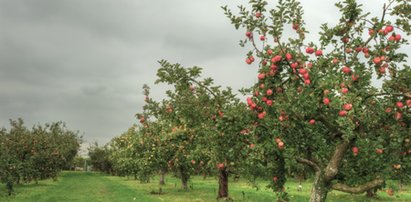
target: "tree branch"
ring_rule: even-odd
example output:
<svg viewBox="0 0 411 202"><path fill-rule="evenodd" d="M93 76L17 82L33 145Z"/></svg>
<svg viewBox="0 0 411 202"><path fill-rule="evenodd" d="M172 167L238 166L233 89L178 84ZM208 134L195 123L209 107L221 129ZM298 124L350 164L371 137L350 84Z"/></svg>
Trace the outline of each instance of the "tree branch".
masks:
<svg viewBox="0 0 411 202"><path fill-rule="evenodd" d="M302 164L304 164L312 167L316 172L320 172L321 170L319 165L313 161L299 157L298 158L297 156L296 161Z"/></svg>
<svg viewBox="0 0 411 202"><path fill-rule="evenodd" d="M341 191L343 192L355 194L359 194L369 190L377 187L383 185L385 181L381 179L375 179L375 180L368 182L359 186L353 187L343 184L340 183L332 184L331 188L335 190Z"/></svg>

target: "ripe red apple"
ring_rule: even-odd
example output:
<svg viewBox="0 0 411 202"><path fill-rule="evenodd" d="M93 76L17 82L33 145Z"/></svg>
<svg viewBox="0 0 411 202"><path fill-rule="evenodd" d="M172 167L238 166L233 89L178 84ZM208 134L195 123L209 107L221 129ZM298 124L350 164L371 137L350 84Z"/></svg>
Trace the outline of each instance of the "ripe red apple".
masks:
<svg viewBox="0 0 411 202"><path fill-rule="evenodd" d="M262 97L262 101L265 102L267 101L267 97Z"/></svg>
<svg viewBox="0 0 411 202"><path fill-rule="evenodd" d="M273 102L272 100L267 100L266 103L268 106L272 106Z"/></svg>
<svg viewBox="0 0 411 202"><path fill-rule="evenodd" d="M218 111L219 116L222 117L224 116L224 113L222 111Z"/></svg>
<svg viewBox="0 0 411 202"><path fill-rule="evenodd" d="M224 163L219 163L217 166L219 170L224 170L225 166Z"/></svg>
<svg viewBox="0 0 411 202"><path fill-rule="evenodd" d="M310 78L310 76L308 72L302 75L305 80L309 80Z"/></svg>
<svg viewBox="0 0 411 202"><path fill-rule="evenodd" d="M356 47L355 50L357 52L362 52L363 48L359 46L360 47Z"/></svg>
<svg viewBox="0 0 411 202"><path fill-rule="evenodd" d="M261 13L260 12L256 12L255 14L256 18L260 18L261 17Z"/></svg>
<svg viewBox="0 0 411 202"><path fill-rule="evenodd" d="M349 67L345 66L342 68L342 72L346 74L349 74L351 72L351 68Z"/></svg>
<svg viewBox="0 0 411 202"><path fill-rule="evenodd" d="M298 67L298 63L296 62L290 64L291 68L296 69Z"/></svg>
<svg viewBox="0 0 411 202"><path fill-rule="evenodd" d="M298 30L299 28L299 24L295 23L294 24L293 22L292 27L294 30Z"/></svg>
<svg viewBox="0 0 411 202"><path fill-rule="evenodd" d="M368 29L370 30L368 32L370 36L371 36L376 32L372 29Z"/></svg>
<svg viewBox="0 0 411 202"><path fill-rule="evenodd" d="M404 105L402 102L398 101L397 103L396 101L396 106L401 109L402 107L403 109Z"/></svg>
<svg viewBox="0 0 411 202"><path fill-rule="evenodd" d="M140 118L140 123L144 123L145 122L145 118L143 117Z"/></svg>
<svg viewBox="0 0 411 202"><path fill-rule="evenodd" d="M259 119L263 119L265 117L266 113L264 112L260 113L259 112L258 117Z"/></svg>
<svg viewBox="0 0 411 202"><path fill-rule="evenodd" d="M248 56L245 61L246 61L246 63L250 65L252 62L250 58Z"/></svg>
<svg viewBox="0 0 411 202"><path fill-rule="evenodd" d="M315 120L313 119L312 118L309 122L309 124L314 125L315 124Z"/></svg>
<svg viewBox="0 0 411 202"><path fill-rule="evenodd" d="M259 80L263 80L265 78L265 74L264 73L260 73L259 75L258 73L258 78Z"/></svg>
<svg viewBox="0 0 411 202"><path fill-rule="evenodd" d="M332 60L333 64L338 64L339 62L340 61L336 58L333 58L333 62Z"/></svg>
<svg viewBox="0 0 411 202"><path fill-rule="evenodd" d="M400 120L402 117L402 113L400 112L395 112L394 116L395 120Z"/></svg>
<svg viewBox="0 0 411 202"><path fill-rule="evenodd" d="M401 35L400 34L396 34L395 37L395 39L397 42L401 40Z"/></svg>
<svg viewBox="0 0 411 202"><path fill-rule="evenodd" d="M292 59L292 55L289 53L287 53L286 56L286 60L289 61Z"/></svg>
<svg viewBox="0 0 411 202"><path fill-rule="evenodd" d="M355 157L356 156L357 156L359 151L358 147L352 147L352 151Z"/></svg>
<svg viewBox="0 0 411 202"><path fill-rule="evenodd" d="M311 84L311 80L309 79L305 79L304 82L306 85L310 85Z"/></svg>
<svg viewBox="0 0 411 202"><path fill-rule="evenodd" d="M266 92L266 93L267 96L271 96L273 94L273 90L272 89L268 89Z"/></svg>
<svg viewBox="0 0 411 202"><path fill-rule="evenodd" d="M191 162L193 165L197 162L195 160L191 160Z"/></svg>
<svg viewBox="0 0 411 202"><path fill-rule="evenodd" d="M386 114L387 113L391 113L392 112L392 108L389 107L385 109Z"/></svg>
<svg viewBox="0 0 411 202"><path fill-rule="evenodd" d="M261 41L264 41L266 39L264 35L261 35L260 38Z"/></svg>
<svg viewBox="0 0 411 202"><path fill-rule="evenodd" d="M280 142L276 144L279 146L277 147L281 150L284 149L284 145L285 147L284 142Z"/></svg>
<svg viewBox="0 0 411 202"><path fill-rule="evenodd" d="M379 65L381 62L381 58L380 57L376 57L373 59L373 63L377 65Z"/></svg>
<svg viewBox="0 0 411 202"><path fill-rule="evenodd" d="M303 68L302 68L297 71L301 74L306 74L308 72L307 69Z"/></svg>
<svg viewBox="0 0 411 202"><path fill-rule="evenodd" d="M273 179L274 182L277 182L278 179L277 176L274 176Z"/></svg>
<svg viewBox="0 0 411 202"><path fill-rule="evenodd" d="M406 100L406 105L411 108L411 100Z"/></svg>
<svg viewBox="0 0 411 202"><path fill-rule="evenodd" d="M313 51L315 51L313 47L307 47L306 49L306 53L311 54L315 52Z"/></svg>
<svg viewBox="0 0 411 202"><path fill-rule="evenodd" d="M275 141L278 145L279 142L283 142L282 141L278 136L277 138L276 136Z"/></svg>
<svg viewBox="0 0 411 202"><path fill-rule="evenodd" d="M326 105L329 105L330 101L330 99L326 97L326 98L323 99L323 103Z"/></svg>
<svg viewBox="0 0 411 202"><path fill-rule="evenodd" d="M343 94L347 94L349 90L347 89L349 88L344 88L346 87L342 88L342 90L341 90Z"/></svg>
<svg viewBox="0 0 411 202"><path fill-rule="evenodd" d="M381 74L385 74L386 72L386 68L382 66L380 67L379 68L379 73Z"/></svg>
<svg viewBox="0 0 411 202"><path fill-rule="evenodd" d="M344 110L340 110L342 111L339 111L339 116L342 117L346 116L348 112Z"/></svg>
<svg viewBox="0 0 411 202"><path fill-rule="evenodd" d="M387 32L392 32L394 28L393 27L392 25L387 25L385 28L386 31L387 29Z"/></svg>
<svg viewBox="0 0 411 202"><path fill-rule="evenodd" d="M388 39L388 41L396 41L395 36L391 35Z"/></svg>
<svg viewBox="0 0 411 202"><path fill-rule="evenodd" d="M322 50L317 50L315 53L316 56L322 56L323 54Z"/></svg>
<svg viewBox="0 0 411 202"><path fill-rule="evenodd" d="M271 60L271 62L276 63L281 61L282 60L282 56L278 55L274 56Z"/></svg>
<svg viewBox="0 0 411 202"><path fill-rule="evenodd" d="M359 77L358 75L352 74L351 77L352 81L355 81L353 82L358 81Z"/></svg>
<svg viewBox="0 0 411 202"><path fill-rule="evenodd" d="M377 154L383 154L384 150L382 149L377 148L376 150L375 150Z"/></svg>
<svg viewBox="0 0 411 202"><path fill-rule="evenodd" d="M251 149L255 147L255 144L250 144L249 146Z"/></svg>
<svg viewBox="0 0 411 202"><path fill-rule="evenodd" d="M347 103L343 105L343 109L347 111L350 111L352 108L352 104L348 103Z"/></svg>
<svg viewBox="0 0 411 202"><path fill-rule="evenodd" d="M247 31L245 35L249 38L251 38L252 34L250 31Z"/></svg>
<svg viewBox="0 0 411 202"><path fill-rule="evenodd" d="M348 43L349 41L349 37L343 37L342 39L343 43Z"/></svg>
<svg viewBox="0 0 411 202"><path fill-rule="evenodd" d="M267 52L268 55L272 55L273 51L270 49L268 49Z"/></svg>

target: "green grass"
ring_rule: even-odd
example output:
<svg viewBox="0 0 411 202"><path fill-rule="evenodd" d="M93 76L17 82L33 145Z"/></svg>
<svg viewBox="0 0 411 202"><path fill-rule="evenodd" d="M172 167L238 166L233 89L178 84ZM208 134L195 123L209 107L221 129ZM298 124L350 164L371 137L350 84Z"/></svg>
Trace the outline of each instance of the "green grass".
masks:
<svg viewBox="0 0 411 202"><path fill-rule="evenodd" d="M77 201L92 202L96 201L107 202L123 201L154 202L158 201L169 202L178 202L193 201L197 202L208 201L216 201L216 195L218 186L215 178L208 178L205 180L198 176L194 176L188 184L194 188L190 191L184 191L180 189L180 181L170 176L166 177L166 185L162 187L164 194L158 195L149 194L151 191L159 191L158 178L153 178L150 183L142 184L134 180L129 180L125 178L109 176L97 173L83 172L63 172L58 181L54 182L50 180L41 181L37 184L25 184L16 186L14 195L10 197L6 197L6 190L4 185L1 185L0 196L0 201L21 202L50 201L50 202L61 201ZM229 191L230 197L237 201L251 201L256 202L275 201L275 193L265 188L264 182L261 182L260 190L252 189L244 179L237 182L229 182ZM333 191L328 194L327 201L337 202L360 201L411 201L411 186L407 186L395 196L391 197L384 192L378 192L379 198L370 200L362 195L352 195L339 192ZM303 191L299 192L296 189L298 184L290 179L286 186L287 191L290 197L290 201L308 201L311 184L308 182L303 182Z"/></svg>

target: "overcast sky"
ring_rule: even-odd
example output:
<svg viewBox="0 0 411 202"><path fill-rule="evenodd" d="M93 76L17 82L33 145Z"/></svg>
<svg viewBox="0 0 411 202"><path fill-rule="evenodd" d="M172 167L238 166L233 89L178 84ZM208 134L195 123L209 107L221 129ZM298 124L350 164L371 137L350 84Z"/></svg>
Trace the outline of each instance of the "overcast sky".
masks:
<svg viewBox="0 0 411 202"><path fill-rule="evenodd" d="M255 81L256 69L245 64L244 60L247 49L242 48L237 44L244 36L244 30L236 31L219 7L227 4L235 10L237 3L247 1L213 0L202 1L186 0L54 0L0 0L0 126L8 126L8 119L23 118L29 127L35 124L62 120L67 123L70 129L79 130L87 142L97 141L102 144L120 134L137 121L133 115L141 111L143 103L142 87L145 82L152 87L153 96L160 99L164 91L164 86L154 86L155 74L158 67L158 60L163 59L189 66L197 65L204 68L204 75L213 77L218 84L236 89L250 86ZM306 21L314 39L320 24L327 22L334 22L338 19L337 10L333 5L335 1L325 0L303 0ZM380 11L383 0L377 0L366 7L374 12Z"/></svg>

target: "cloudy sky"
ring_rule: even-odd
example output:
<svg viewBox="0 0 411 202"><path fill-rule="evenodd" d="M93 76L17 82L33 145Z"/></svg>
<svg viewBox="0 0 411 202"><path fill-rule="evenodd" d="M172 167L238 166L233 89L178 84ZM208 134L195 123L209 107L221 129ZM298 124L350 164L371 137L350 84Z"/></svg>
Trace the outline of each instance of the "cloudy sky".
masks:
<svg viewBox="0 0 411 202"><path fill-rule="evenodd" d="M244 63L246 50L238 46L238 41L244 37L244 30L236 31L224 15L220 6L228 4L234 10L237 4L246 1L222 0L210 0L204 1L182 0L163 1L155 0L0 0L0 126L8 126L8 119L23 118L29 127L34 124L63 120L71 130L79 130L87 142L97 141L103 144L124 131L136 121L134 114L140 111L143 104L142 85L146 83L152 86L153 96L159 99L163 96L164 86L154 86L155 74L158 67L158 60L165 59L188 66L197 65L204 68L204 75L213 77L218 84L236 89L249 86L255 81L256 69ZM306 19L314 40L320 24L335 21L338 17L336 9L333 5L335 0L302 0ZM365 5L374 12L380 11L383 0L377 0L371 5Z"/></svg>

